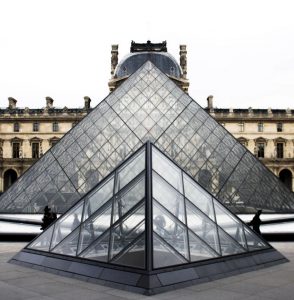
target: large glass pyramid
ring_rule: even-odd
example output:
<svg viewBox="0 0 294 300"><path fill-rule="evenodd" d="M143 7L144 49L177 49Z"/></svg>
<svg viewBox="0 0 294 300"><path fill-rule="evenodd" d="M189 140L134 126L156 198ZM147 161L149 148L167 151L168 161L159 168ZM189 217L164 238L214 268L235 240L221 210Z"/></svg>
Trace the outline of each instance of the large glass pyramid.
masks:
<svg viewBox="0 0 294 300"><path fill-rule="evenodd" d="M53 255L60 263L52 262L50 268L59 268L61 260L77 259L80 264L92 262L101 263L104 268L114 269L118 267L127 267L128 272L136 272L135 269L144 270L150 275L154 270L179 270L197 262L212 264L221 259L230 256L230 260L240 256L266 252L272 251L271 246L228 210L213 196L161 152L158 148L148 142L97 185L53 224L23 250L14 260L27 261L20 258L21 254L42 256ZM44 265L38 259L37 265Z"/></svg>
<svg viewBox="0 0 294 300"><path fill-rule="evenodd" d="M60 214L64 212L107 176L123 161L149 140L159 148L195 180L234 212L252 212L259 208L273 212L294 212L294 194L256 158L170 79L151 63L148 61L96 107L37 162L7 191L0 197L0 213L41 213L47 204Z"/></svg>

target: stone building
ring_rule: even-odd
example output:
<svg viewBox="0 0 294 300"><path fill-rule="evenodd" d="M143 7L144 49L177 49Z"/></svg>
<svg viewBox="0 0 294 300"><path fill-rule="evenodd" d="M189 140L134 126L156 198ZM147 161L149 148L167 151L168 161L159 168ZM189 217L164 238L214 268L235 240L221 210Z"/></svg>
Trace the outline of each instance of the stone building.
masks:
<svg viewBox="0 0 294 300"><path fill-rule="evenodd" d="M16 99L9 97L8 107L0 109L0 192L4 191L40 157L51 147L69 130L91 110L89 97L84 97L84 108L55 108L52 98L46 96L46 107L34 109L26 108L18 108ZM293 191L294 153L294 110L272 109L227 109L213 107L213 95L207 98L208 104L206 110L254 154L277 176ZM110 93L130 76L137 67L143 64L145 60L156 60L158 66L162 61L162 69L164 73L186 92L188 92L189 82L187 78L187 51L185 45L180 45L180 64L167 52L165 43L153 44L148 41L146 45L132 42L129 55L118 61L118 45L113 45L111 52L111 78L109 82ZM141 55L148 50L148 56ZM157 60L160 55L160 61Z"/></svg>
<svg viewBox="0 0 294 300"><path fill-rule="evenodd" d="M255 109L251 108L245 109L233 108L227 109L214 107L213 102L213 96L207 97L207 106L206 110L244 145L251 152L257 157L278 177L291 189L294 190L294 183L293 179L294 169L294 110L289 109Z"/></svg>
<svg viewBox="0 0 294 300"><path fill-rule="evenodd" d="M10 97L8 100L8 107L0 110L0 192L3 192L39 158L51 147L70 129L80 120L85 116L90 109L90 105L91 99L88 97L84 97L84 108L55 108L53 99L46 96L46 106L42 108L19 108L15 99Z"/></svg>

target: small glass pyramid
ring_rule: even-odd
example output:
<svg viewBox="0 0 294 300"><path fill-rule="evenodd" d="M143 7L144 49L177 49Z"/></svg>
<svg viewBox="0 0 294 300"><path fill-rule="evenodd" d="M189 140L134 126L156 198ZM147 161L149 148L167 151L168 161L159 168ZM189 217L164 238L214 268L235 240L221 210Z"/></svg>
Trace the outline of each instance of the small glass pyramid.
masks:
<svg viewBox="0 0 294 300"><path fill-rule="evenodd" d="M225 256L272 248L268 244L228 210L213 196L202 187L153 145L148 142L95 187L53 224L31 243L26 247L28 249L75 257L115 265L126 266L139 269L152 270L191 263Z"/></svg>
<svg viewBox="0 0 294 300"><path fill-rule="evenodd" d="M149 140L173 160L189 175L225 205L235 212L251 212L257 209L274 212L294 212L294 194L284 186L282 182L220 125L170 79L149 61L148 61L99 104L38 161L17 180L0 198L0 213L42 213L46 204L58 213L63 213L92 189L98 182L102 182L117 166ZM191 203L198 202L199 208L213 220L211 200L204 208L200 200L191 195ZM129 180L123 174L119 180L122 186ZM172 186L176 187L181 182L172 182ZM86 210L96 209L90 205Z"/></svg>

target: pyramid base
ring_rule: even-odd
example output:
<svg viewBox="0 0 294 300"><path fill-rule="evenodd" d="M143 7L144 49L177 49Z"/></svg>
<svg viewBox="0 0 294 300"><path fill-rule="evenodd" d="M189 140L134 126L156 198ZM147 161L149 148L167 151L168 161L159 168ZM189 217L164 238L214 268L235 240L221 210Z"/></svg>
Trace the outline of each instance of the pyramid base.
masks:
<svg viewBox="0 0 294 300"><path fill-rule="evenodd" d="M228 256L190 264L161 269L149 272L142 270L100 263L72 257L67 257L49 253L44 253L25 249L14 256L9 262L15 264L40 270L93 283L134 292L146 295L152 295L188 286L193 285L260 269L287 262L289 261L275 249L268 249L242 254Z"/></svg>

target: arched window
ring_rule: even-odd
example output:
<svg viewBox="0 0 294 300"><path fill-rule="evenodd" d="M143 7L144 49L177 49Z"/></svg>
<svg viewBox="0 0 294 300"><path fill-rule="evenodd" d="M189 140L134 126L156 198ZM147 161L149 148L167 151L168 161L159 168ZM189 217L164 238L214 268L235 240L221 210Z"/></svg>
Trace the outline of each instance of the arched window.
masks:
<svg viewBox="0 0 294 300"><path fill-rule="evenodd" d="M291 171L287 169L282 169L284 170L280 171L279 176L280 180L291 190L292 190L292 175Z"/></svg>
<svg viewBox="0 0 294 300"><path fill-rule="evenodd" d="M17 179L17 175L16 171L12 169L9 169L5 171L4 176L4 191L6 191Z"/></svg>

